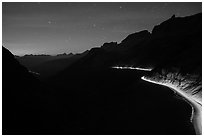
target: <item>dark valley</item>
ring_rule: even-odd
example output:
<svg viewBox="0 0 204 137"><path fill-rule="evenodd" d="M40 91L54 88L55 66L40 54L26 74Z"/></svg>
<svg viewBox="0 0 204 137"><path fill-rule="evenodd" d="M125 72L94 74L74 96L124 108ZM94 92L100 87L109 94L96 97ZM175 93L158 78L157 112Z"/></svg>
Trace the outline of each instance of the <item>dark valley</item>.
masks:
<svg viewBox="0 0 204 137"><path fill-rule="evenodd" d="M79 54L64 54L56 56L44 55L35 55L15 56L6 48L2 47L2 87L2 107L3 135L22 134L32 134L51 135L55 134L66 135L188 135L192 135L197 133L191 121L192 107L180 96L176 94L170 89L166 87L147 82L140 78L144 76L158 81L162 79L170 79L170 81L177 82L181 79L184 81L191 81L188 88L192 89L196 88L192 94L202 102L202 17L202 13L184 17L178 17L172 16L167 20L155 26L151 33L146 30L128 35L121 43L113 42L105 43L100 47L96 47ZM115 69L114 66L126 67L128 66L140 68L151 68L151 71L147 71L131 69Z"/></svg>

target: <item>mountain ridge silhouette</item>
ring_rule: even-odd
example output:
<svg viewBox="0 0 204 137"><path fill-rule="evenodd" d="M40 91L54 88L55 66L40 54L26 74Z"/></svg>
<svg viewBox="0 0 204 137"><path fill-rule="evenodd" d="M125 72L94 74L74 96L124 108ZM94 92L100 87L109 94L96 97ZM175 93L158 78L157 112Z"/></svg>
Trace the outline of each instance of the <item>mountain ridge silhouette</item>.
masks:
<svg viewBox="0 0 204 137"><path fill-rule="evenodd" d="M88 135L150 135L169 134L173 135L184 134L195 134L192 124L189 120L191 115L191 106L176 96L170 89L142 81L141 76L149 74L148 72L133 70L119 70L111 68L116 65L131 65L137 67L152 67L155 73L160 71L165 68L169 70L179 69L184 76L187 73L200 75L202 72L202 32L202 18L201 13L187 17L173 17L154 28L152 33L144 31L128 35L120 44L113 42L103 44L101 47L93 48L83 53L75 60L71 63L66 60L61 63L68 63L58 73L42 82L30 73L29 70L22 66L10 52L3 47L2 52L2 73L3 89L2 87L3 115L3 134L43 134ZM183 23L185 22L183 26L177 30L175 28Z"/></svg>
<svg viewBox="0 0 204 137"><path fill-rule="evenodd" d="M182 60L178 60L182 57L184 62L185 59L180 54L184 54L187 59L186 60L193 60L200 65L201 61L201 55L202 55L200 50L202 46L201 42L202 30L202 12L194 15L185 17L177 17L171 18L154 27L152 33L151 33L146 30L134 33L127 36L122 42L118 44L114 42L104 43L103 46L91 49L87 55L75 62L67 68L69 70L73 68L73 70L82 68L80 69L90 68L99 69L111 67L114 65L122 65L126 64L127 65L149 67L156 67L163 64L170 64L174 65L173 61L174 62L179 62L174 64L179 64ZM192 55L193 59L190 59L187 54ZM189 52L191 51L198 52L195 54ZM191 65L188 63L184 66ZM193 63L193 61L190 62ZM181 68L184 69L184 67ZM61 74L64 75L64 73Z"/></svg>

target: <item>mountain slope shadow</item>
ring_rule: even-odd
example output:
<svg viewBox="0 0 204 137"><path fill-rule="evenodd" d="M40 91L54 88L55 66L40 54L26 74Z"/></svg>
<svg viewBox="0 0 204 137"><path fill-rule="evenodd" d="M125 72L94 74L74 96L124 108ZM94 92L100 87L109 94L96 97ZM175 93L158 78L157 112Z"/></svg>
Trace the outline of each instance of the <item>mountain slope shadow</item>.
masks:
<svg viewBox="0 0 204 137"><path fill-rule="evenodd" d="M21 65L7 49L3 47L2 50L2 79L2 118L3 134L43 134L52 133L52 129L57 129L57 120L53 119L53 117L58 117L56 112L57 108L56 103L56 99L54 96L54 92L44 86L30 73L29 73L27 69Z"/></svg>

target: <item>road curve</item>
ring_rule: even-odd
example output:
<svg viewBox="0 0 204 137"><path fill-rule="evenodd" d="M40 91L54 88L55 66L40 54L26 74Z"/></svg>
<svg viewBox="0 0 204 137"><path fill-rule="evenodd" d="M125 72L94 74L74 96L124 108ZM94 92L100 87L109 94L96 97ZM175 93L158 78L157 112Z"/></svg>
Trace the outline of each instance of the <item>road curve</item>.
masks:
<svg viewBox="0 0 204 137"><path fill-rule="evenodd" d="M171 83L164 83L155 81L148 79L143 76L141 79L145 81L160 85L165 86L169 88L179 95L188 103L192 106L192 112L191 119L190 119L194 127L195 131L197 135L202 135L202 107L201 103L196 100L193 98L191 98L188 94L184 94L186 93L180 89L175 85L174 85Z"/></svg>

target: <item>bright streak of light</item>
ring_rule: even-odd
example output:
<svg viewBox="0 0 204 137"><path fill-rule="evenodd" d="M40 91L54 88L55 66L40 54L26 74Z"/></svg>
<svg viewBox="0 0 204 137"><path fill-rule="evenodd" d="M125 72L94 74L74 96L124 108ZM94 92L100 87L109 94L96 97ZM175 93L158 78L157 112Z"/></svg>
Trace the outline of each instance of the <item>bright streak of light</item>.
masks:
<svg viewBox="0 0 204 137"><path fill-rule="evenodd" d="M151 68L145 68L131 67L125 67L115 66L111 68L120 69L133 69L145 71L151 71L153 69Z"/></svg>
<svg viewBox="0 0 204 137"><path fill-rule="evenodd" d="M29 73L36 74L36 75L40 75L40 73L34 72L29 70Z"/></svg>
<svg viewBox="0 0 204 137"><path fill-rule="evenodd" d="M141 79L146 81L149 82L156 84L162 85L170 88L174 90L175 90L175 92L179 94L185 98L189 100L192 100L200 105L203 103L198 100L195 100L195 99L191 97L191 95L186 93L179 88L178 86L173 84L169 82L164 82L166 83L162 82L159 82L148 79L143 76L142 78L141 76Z"/></svg>
<svg viewBox="0 0 204 137"><path fill-rule="evenodd" d="M192 109L191 121L193 124L195 128L196 134L197 134L201 135L202 133L202 105L201 105L202 103L198 100L196 100L189 95L187 94L178 87L175 85L171 83L167 83L154 81L146 78L144 76L140 78L142 79L142 80L156 84L168 87L178 94L180 95L191 105Z"/></svg>

